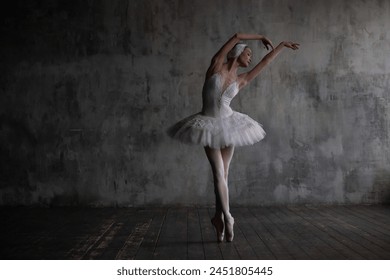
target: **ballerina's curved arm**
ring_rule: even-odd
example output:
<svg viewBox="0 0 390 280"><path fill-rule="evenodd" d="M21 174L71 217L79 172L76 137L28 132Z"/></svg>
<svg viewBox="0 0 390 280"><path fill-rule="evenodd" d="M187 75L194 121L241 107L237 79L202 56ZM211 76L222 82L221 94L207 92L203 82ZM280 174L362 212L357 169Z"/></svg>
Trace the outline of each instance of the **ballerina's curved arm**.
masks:
<svg viewBox="0 0 390 280"><path fill-rule="evenodd" d="M268 50L270 45L271 49L275 49L271 41L263 35L256 34L252 34L236 33L227 41L213 57L211 61L211 63L207 71L208 74L211 73L219 72L220 69L223 64L228 53L234 46L242 40L261 40L267 49Z"/></svg>
<svg viewBox="0 0 390 280"><path fill-rule="evenodd" d="M297 43L292 42L288 41L283 41L275 48L266 55L263 58L253 69L245 73L239 75L239 87L240 89L246 85L256 77L264 68L266 66L272 61L274 60L274 59L283 49L285 47L295 50L299 49L299 44Z"/></svg>

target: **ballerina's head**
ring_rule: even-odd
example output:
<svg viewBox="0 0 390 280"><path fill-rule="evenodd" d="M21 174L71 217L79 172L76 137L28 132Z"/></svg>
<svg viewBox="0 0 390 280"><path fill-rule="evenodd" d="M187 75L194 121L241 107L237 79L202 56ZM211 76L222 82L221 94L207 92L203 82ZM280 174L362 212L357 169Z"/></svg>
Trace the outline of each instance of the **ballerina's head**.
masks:
<svg viewBox="0 0 390 280"><path fill-rule="evenodd" d="M228 60L233 59L237 59L237 61L241 67L248 67L251 62L252 51L251 50L247 45L242 43L238 43L231 49L227 55L227 58Z"/></svg>

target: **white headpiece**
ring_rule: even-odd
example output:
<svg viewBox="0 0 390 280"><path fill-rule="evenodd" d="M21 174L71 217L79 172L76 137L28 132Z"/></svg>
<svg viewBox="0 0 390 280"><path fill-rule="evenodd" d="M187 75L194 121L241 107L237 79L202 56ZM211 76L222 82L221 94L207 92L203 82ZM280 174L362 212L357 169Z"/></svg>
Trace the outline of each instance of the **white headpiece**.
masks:
<svg viewBox="0 0 390 280"><path fill-rule="evenodd" d="M227 57L228 59L232 58L236 58L236 57L240 56L240 55L244 50L247 46L247 45L242 43L238 43L228 52Z"/></svg>

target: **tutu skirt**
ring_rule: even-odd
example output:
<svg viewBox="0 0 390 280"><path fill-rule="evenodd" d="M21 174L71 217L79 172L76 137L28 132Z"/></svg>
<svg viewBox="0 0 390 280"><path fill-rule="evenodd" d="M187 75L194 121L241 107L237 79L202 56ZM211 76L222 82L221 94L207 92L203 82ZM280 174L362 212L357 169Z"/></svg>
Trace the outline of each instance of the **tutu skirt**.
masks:
<svg viewBox="0 0 390 280"><path fill-rule="evenodd" d="M182 142L190 144L199 144L203 146L207 146L213 148L223 148L229 146L240 146L251 145L262 140L266 134L262 127L263 126L248 116L239 112L233 111L233 113L226 117L212 117L198 113L190 116L180 121L169 128L168 128L167 132L169 136Z"/></svg>

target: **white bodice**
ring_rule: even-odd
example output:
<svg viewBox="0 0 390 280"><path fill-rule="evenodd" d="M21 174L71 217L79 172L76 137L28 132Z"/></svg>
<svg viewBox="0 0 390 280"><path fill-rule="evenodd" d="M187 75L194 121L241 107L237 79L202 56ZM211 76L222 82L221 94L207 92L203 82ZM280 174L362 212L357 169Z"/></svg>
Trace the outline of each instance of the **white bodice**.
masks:
<svg viewBox="0 0 390 280"><path fill-rule="evenodd" d="M222 77L219 73L215 73L209 78L205 82L203 87L202 96L203 101L202 114L207 116L214 117L227 117L231 115L233 111L230 107L231 100L236 96L239 90L237 81L232 82L223 92L223 81Z"/></svg>

